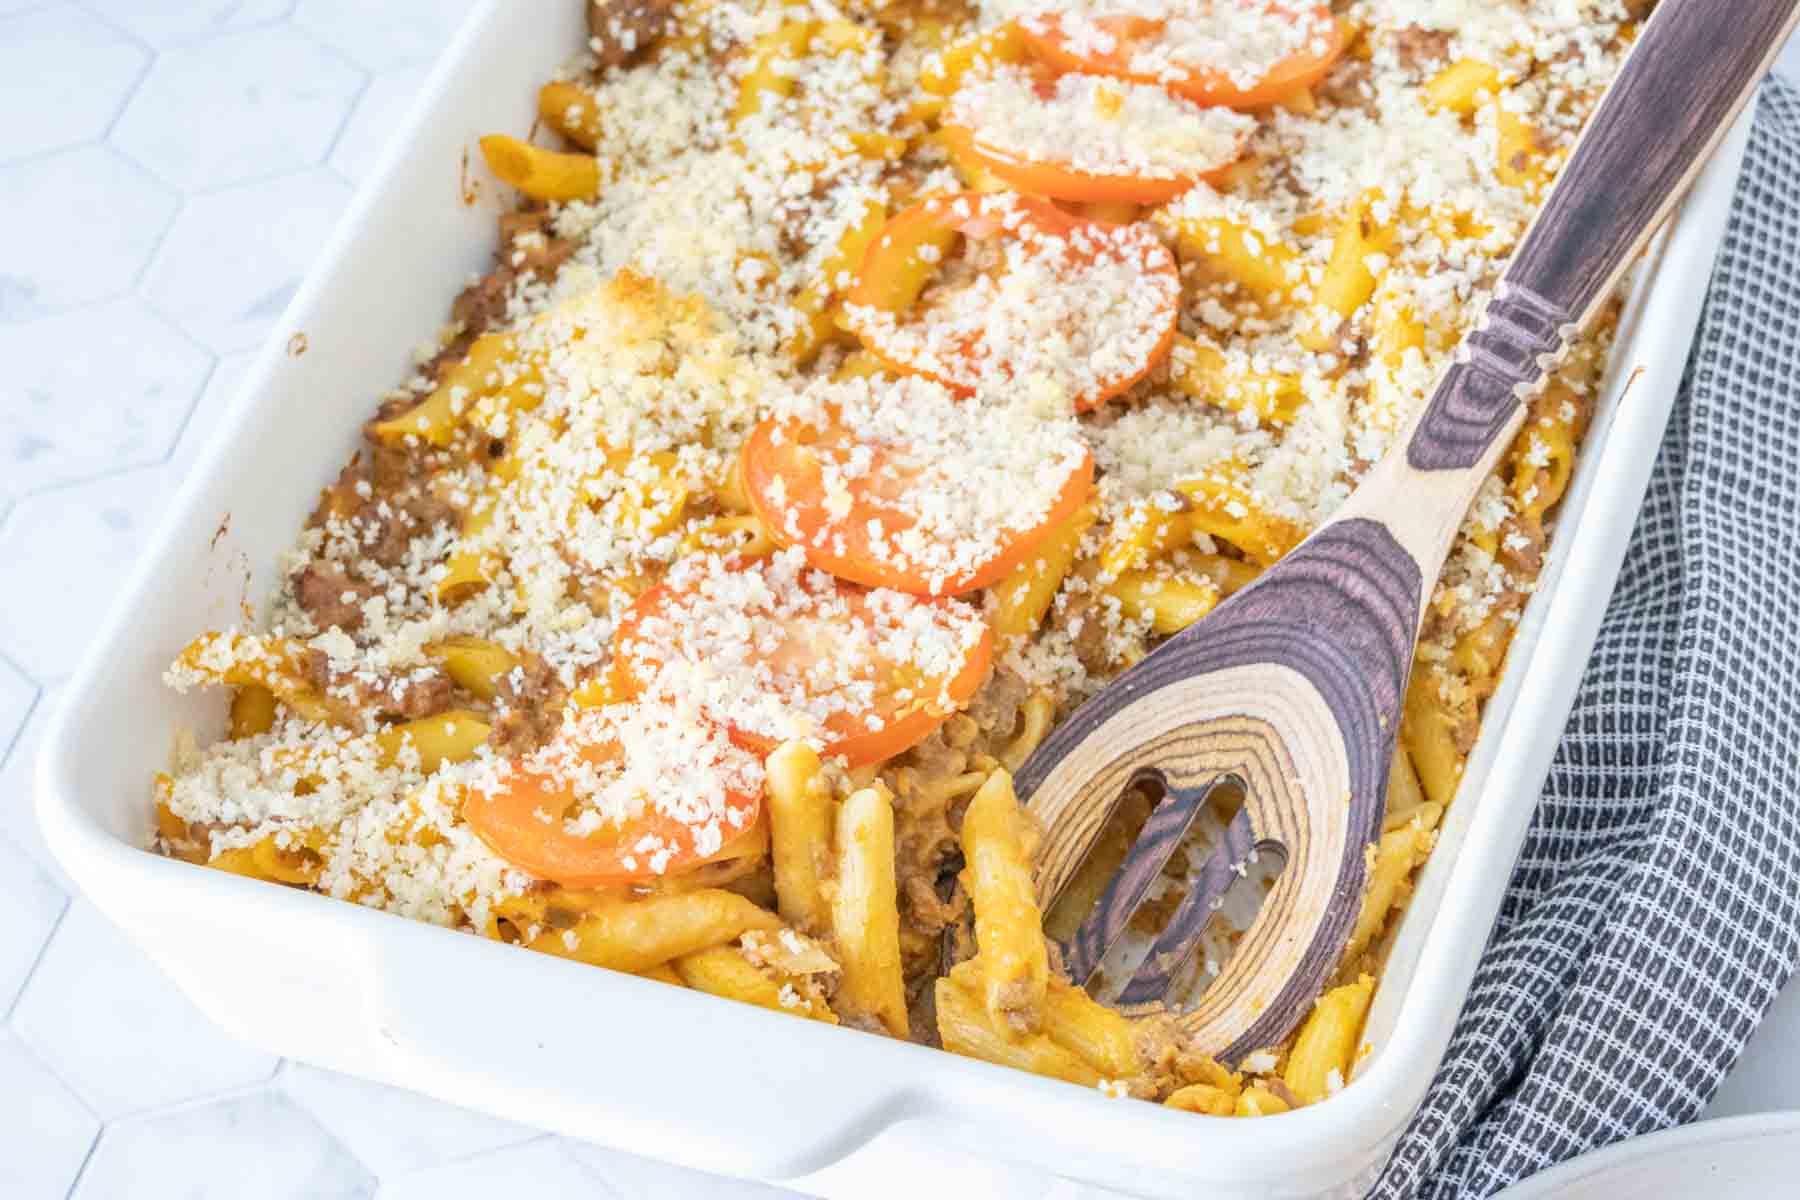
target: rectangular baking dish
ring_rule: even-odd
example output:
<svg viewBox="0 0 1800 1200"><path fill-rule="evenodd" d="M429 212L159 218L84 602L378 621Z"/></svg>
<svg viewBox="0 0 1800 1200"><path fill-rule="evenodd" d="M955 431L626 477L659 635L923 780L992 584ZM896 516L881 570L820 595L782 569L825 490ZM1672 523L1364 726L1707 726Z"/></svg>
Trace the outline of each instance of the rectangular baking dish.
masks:
<svg viewBox="0 0 1800 1200"><path fill-rule="evenodd" d="M149 781L182 729L210 738L223 728L221 696L175 696L160 683L164 667L197 631L241 622L272 588L275 564L354 442L376 396L403 376L409 347L432 338L468 274L486 267L504 194L471 152L479 134L530 127L536 87L581 44L583 0L487 1L460 31L386 158L357 200L212 439L96 639L47 735L37 771L44 832L71 876L221 1024L264 1048L642 1154L860 1200L916 1189L928 1170L958 1195L1049 1195L1063 1178L1141 1196L1353 1196L1364 1190L1426 1088L1465 995L1613 583L1679 379L1744 151L1745 117L1654 254L1624 320L1608 389L1565 506L1543 587L1530 605L1462 789L1405 922L1368 1027L1375 1049L1349 1088L1323 1105L1254 1123L1201 1119L914 1046L785 1017L150 855Z"/></svg>

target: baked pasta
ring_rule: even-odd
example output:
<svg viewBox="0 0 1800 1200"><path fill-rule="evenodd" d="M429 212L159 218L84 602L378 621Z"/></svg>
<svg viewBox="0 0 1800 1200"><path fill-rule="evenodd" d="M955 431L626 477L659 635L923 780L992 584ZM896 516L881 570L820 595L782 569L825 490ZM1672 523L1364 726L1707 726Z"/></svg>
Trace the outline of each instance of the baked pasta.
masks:
<svg viewBox="0 0 1800 1200"><path fill-rule="evenodd" d="M1470 324L1649 6L1617 0L1068 0L600 0L583 55L541 89L538 138L484 137L485 163L520 199L500 223L496 265L457 298L440 341L375 409L358 453L319 497L261 623L199 635L167 673L170 685L229 694L226 735L182 748L154 788L159 850L179 858L826 1023L843 1024L1210 1116L1261 1116L1320 1101L1346 1083L1391 930L1448 805L1539 566L1603 370L1606 322L1565 359L1467 518L1430 606L1366 895L1336 979L1292 1038L1225 1065L1163 1014L1125 1017L1062 976L1056 942L1078 923L1155 798L1135 797L1049 915L1033 896L1034 827L1009 774L1086 697L1294 549L1395 440ZM1193 987L1229 953L1235 924L1220 915ZM1183 882L1174 876L1139 917L1147 938Z"/></svg>

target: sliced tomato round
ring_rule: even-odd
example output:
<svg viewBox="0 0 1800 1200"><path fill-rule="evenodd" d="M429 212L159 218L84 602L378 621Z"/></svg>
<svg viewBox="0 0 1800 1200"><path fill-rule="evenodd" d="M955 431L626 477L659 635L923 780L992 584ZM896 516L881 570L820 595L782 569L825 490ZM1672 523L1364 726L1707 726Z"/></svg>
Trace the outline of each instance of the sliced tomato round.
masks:
<svg viewBox="0 0 1800 1200"><path fill-rule="evenodd" d="M1199 104L1248 109L1277 104L1320 81L1343 52L1348 40L1345 28L1333 16L1329 5L1297 3L1292 0L1203 0L1194 13L1156 16L1120 14L1087 18L1049 12L1021 18L1019 25L1032 56L1060 71L1080 71L1160 85ZM1211 61L1199 56L1206 50L1238 42L1261 48L1266 60L1252 63Z"/></svg>
<svg viewBox="0 0 1800 1200"><path fill-rule="evenodd" d="M1244 151L1255 120L1223 108L1204 108L1154 85L1077 72L1058 75L1003 66L964 85L952 100L941 127L946 147L959 162L988 172L1020 191L1076 202L1151 205L1164 203L1202 181L1219 182Z"/></svg>
<svg viewBox="0 0 1800 1200"><path fill-rule="evenodd" d="M1148 205L1162 204L1192 187L1198 181L1211 181L1223 175L1230 163L1214 172L1182 178L1159 178L1083 172L1067 164L1053 161L1035 162L1017 158L982 142L971 128L946 123L941 129L946 147L956 160L985 169L999 179L1022 192L1082 203L1120 203Z"/></svg>
<svg viewBox="0 0 1800 1200"><path fill-rule="evenodd" d="M463 801L462 817L497 855L530 874L572 888L604 887L639 882L689 869L717 857L754 830L761 806L763 767L758 757L733 742L723 729L687 708L653 698L575 712L547 745L501 766L495 778L473 783Z"/></svg>
<svg viewBox="0 0 1800 1200"><path fill-rule="evenodd" d="M922 595L959 595L997 582L1023 561L1085 500L1092 488L1094 459L1074 418L1045 418L1020 405L988 405L921 378L854 379L812 388L799 415L769 418L754 430L742 453L742 475L751 506L777 541L800 548L809 563L844 580Z"/></svg>
<svg viewBox="0 0 1800 1200"><path fill-rule="evenodd" d="M934 601L887 589L864 591L809 566L797 550L784 550L750 563L696 555L678 562L665 582L640 596L615 633L615 662L621 677L642 694L679 698L724 725L735 743L763 755L790 739L806 739L825 756L841 756L852 767L879 762L917 744L968 701L986 678L991 658L991 633L977 609L956 601Z"/></svg>
<svg viewBox="0 0 1800 1200"><path fill-rule="evenodd" d="M922 375L966 394L1027 388L1077 411L1090 410L1128 389L1168 356L1177 326L1180 281L1173 255L1148 227L1086 220L1065 212L1048 200L1018 195L967 192L925 200L893 216L869 248L846 302L847 323L867 349L897 373Z"/></svg>

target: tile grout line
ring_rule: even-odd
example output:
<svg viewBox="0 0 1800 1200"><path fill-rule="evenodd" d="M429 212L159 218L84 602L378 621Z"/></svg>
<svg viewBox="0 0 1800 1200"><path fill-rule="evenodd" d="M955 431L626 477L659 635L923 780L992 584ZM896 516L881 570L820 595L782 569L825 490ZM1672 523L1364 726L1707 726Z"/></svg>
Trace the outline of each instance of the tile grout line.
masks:
<svg viewBox="0 0 1800 1200"><path fill-rule="evenodd" d="M243 190L309 174L321 170L325 164L314 161L276 168L263 173L228 183L205 185L191 189L182 189L183 200L206 199L220 196L236 190ZM318 256L315 250L313 257Z"/></svg>
<svg viewBox="0 0 1800 1200"><path fill-rule="evenodd" d="M193 427L203 401L217 379L223 367L223 356L209 352L212 360L204 377L189 404L164 456L156 465L171 465L190 435L198 433ZM184 330L182 336L188 336Z"/></svg>
<svg viewBox="0 0 1800 1200"><path fill-rule="evenodd" d="M18 494L17 501L37 498L102 482L137 471L150 471L172 463L174 445L157 457L120 462L113 466L99 469L93 474L84 474L39 485ZM200 397L198 393L190 402L181 424L183 431ZM175 441L179 440L181 431L177 430ZM4 514L0 514L0 524L4 524Z"/></svg>
<svg viewBox="0 0 1800 1200"><path fill-rule="evenodd" d="M81 314L120 301L138 298L134 283L125 290L95 298L86 299L67 306L54 306L39 310L21 320L0 320L0 328L20 328L33 324ZM13 164L0 165L1 173Z"/></svg>
<svg viewBox="0 0 1800 1200"><path fill-rule="evenodd" d="M184 1113L219 1103L251 1096L259 1092L278 1088L282 1066L289 1060L276 1056L276 1064L266 1075L248 1083L241 1083L194 1094L172 1102L151 1102L103 1120L107 1129L132 1125L174 1114ZM283 1097L292 1101L283 1088ZM160 972L163 968L154 966Z"/></svg>
<svg viewBox="0 0 1800 1200"><path fill-rule="evenodd" d="M106 1120L57 1068L44 1053L30 1042L9 1019L3 1025L26 1055L43 1069L81 1110L94 1121L95 1131L89 1143L81 1165L71 1182L69 1191L71 1195L109 1124ZM65 907L50 935L45 939L44 948L49 946L72 904L68 903ZM42 958L42 951L26 979L28 985ZM20 996L22 1000L24 990L22 986Z"/></svg>
<svg viewBox="0 0 1800 1200"><path fill-rule="evenodd" d="M0 648L0 662L24 680L33 692L17 728L7 738L4 746L0 746L0 766L4 766L9 760L14 750L22 740L24 733L40 704L45 702L46 691L40 682Z"/></svg>
<svg viewBox="0 0 1800 1200"><path fill-rule="evenodd" d="M18 1030L14 1019L29 987L75 902L73 898L63 893L60 886L55 889L62 898L62 904L37 950L15 996L4 1014L0 1014L0 1025L9 1030L25 1045L31 1045ZM86 1107L86 1103L75 1090L71 1082L63 1077L41 1052L33 1055L40 1060L48 1071ZM101 1120L98 1113L88 1108L97 1121ZM34 861L30 866L41 874L41 870Z"/></svg>
<svg viewBox="0 0 1800 1200"><path fill-rule="evenodd" d="M371 71L361 71L362 81L337 125L316 166L331 170L331 161L349 128L356 118L361 105L371 92L377 80L377 75Z"/></svg>
<svg viewBox="0 0 1800 1200"><path fill-rule="evenodd" d="M61 6L65 0L39 0L39 3L32 4L8 14L4 19L9 21L13 19L44 12Z"/></svg>
<svg viewBox="0 0 1800 1200"><path fill-rule="evenodd" d="M108 1131L108 1123L100 1121L80 1165L71 1181L65 1194L65 1200L72 1200L86 1175L97 1151L101 1140Z"/></svg>
<svg viewBox="0 0 1800 1200"><path fill-rule="evenodd" d="M86 137L59 145L36 150L14 157L0 158L0 165L7 169L34 166L46 160L87 148L97 148L117 154L102 136Z"/></svg>
<svg viewBox="0 0 1800 1200"><path fill-rule="evenodd" d="M169 464L169 454L153 460L121 463L78 478L57 481L40 485L20 494L18 500L32 499L77 489L139 471L150 471ZM36 678L26 672L27 680Z"/></svg>
<svg viewBox="0 0 1800 1200"><path fill-rule="evenodd" d="M143 61L128 88L122 96L116 110L112 113L98 139L103 144L109 144L114 132L160 57L157 51L130 33L122 30L88 10L84 5L77 9L99 21L139 49L144 55Z"/></svg>
<svg viewBox="0 0 1800 1200"><path fill-rule="evenodd" d="M421 1170L439 1169L469 1162L483 1156L522 1148L546 1141L561 1142L566 1136L540 1126L534 1126L535 1132L516 1141L451 1155L423 1168L416 1167L404 1173L411 1174ZM576 1159L577 1165L590 1173L596 1173L586 1163Z"/></svg>
<svg viewBox="0 0 1800 1200"><path fill-rule="evenodd" d="M112 31L119 37L135 45L147 55L147 65L152 62L159 56L160 50L149 42L102 11L97 10L84 0L77 0L71 7ZM132 93L141 83L142 75L133 84ZM126 98L127 104L130 98L129 92ZM108 132L105 136L110 136L110 124Z"/></svg>
<svg viewBox="0 0 1800 1200"><path fill-rule="evenodd" d="M214 29L175 38L161 45L156 45L128 30L93 9L89 0L75 0L76 6L144 46L155 57L169 52L192 49L214 41L240 34L263 31L289 22L293 12L292 0L276 15L244 26L226 29Z"/></svg>
<svg viewBox="0 0 1800 1200"><path fill-rule="evenodd" d="M95 1142L110 1123L51 1059L46 1050L35 1045L19 1027L16 1018L25 994L61 928L74 908L75 898L68 898L49 934L45 937L24 984L7 1015L5 1027L18 1042L95 1122L97 1129Z"/></svg>
<svg viewBox="0 0 1800 1200"><path fill-rule="evenodd" d="M104 1128L108 1122L64 1076L58 1072L55 1065L14 1027L9 1024L14 1038L25 1050L28 1055L56 1080L81 1109L94 1119L97 1127Z"/></svg>
<svg viewBox="0 0 1800 1200"><path fill-rule="evenodd" d="M295 34L360 76L360 82L321 155L310 167L330 169L330 161L349 126L353 122L362 101L372 89L381 72L354 59L334 45L330 44L307 28L290 20L288 25Z"/></svg>
<svg viewBox="0 0 1800 1200"><path fill-rule="evenodd" d="M148 298L142 294L148 274L160 258L173 230L190 207L190 193L185 189L165 182L132 155L107 145L109 149L150 182L169 191L177 201L131 281L128 295L148 305ZM169 319L168 324L178 328L173 321Z"/></svg>

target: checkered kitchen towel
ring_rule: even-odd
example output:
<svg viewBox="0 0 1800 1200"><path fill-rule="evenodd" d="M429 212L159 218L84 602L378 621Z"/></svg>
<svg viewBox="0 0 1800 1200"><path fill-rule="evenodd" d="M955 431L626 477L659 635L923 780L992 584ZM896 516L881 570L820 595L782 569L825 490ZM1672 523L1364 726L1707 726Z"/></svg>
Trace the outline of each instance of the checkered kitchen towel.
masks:
<svg viewBox="0 0 1800 1200"><path fill-rule="evenodd" d="M1478 1198L1592 1148L1695 1118L1800 960L1800 92L1772 78L1761 93L1745 169L1680 398L1618 584L1491 941L1438 1075L1371 1200Z"/></svg>

